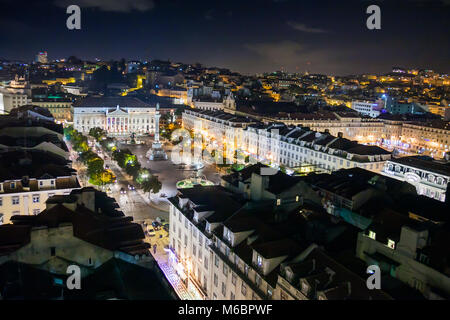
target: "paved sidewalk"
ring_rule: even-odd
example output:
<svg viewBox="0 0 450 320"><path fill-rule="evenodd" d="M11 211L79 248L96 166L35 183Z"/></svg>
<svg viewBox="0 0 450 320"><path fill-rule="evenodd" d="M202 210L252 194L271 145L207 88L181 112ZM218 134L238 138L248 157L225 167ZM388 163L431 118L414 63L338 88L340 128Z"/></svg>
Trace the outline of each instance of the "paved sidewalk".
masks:
<svg viewBox="0 0 450 320"><path fill-rule="evenodd" d="M159 265L161 269L170 283L177 293L181 300L195 300L189 293L186 288L184 284L183 284L178 276L173 269L166 263L164 263Z"/></svg>
<svg viewBox="0 0 450 320"><path fill-rule="evenodd" d="M143 189L136 189L136 190L141 196L148 205L162 211L169 212L170 208L168 202L166 202L160 201L158 204L153 201L149 200L148 196L148 192L146 195L142 190Z"/></svg>

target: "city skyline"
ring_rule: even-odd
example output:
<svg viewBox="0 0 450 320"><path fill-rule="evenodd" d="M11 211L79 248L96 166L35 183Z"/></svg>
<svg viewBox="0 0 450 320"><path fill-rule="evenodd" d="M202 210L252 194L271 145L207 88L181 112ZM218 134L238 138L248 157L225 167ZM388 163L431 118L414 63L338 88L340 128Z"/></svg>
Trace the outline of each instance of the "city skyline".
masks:
<svg viewBox="0 0 450 320"><path fill-rule="evenodd" d="M374 2L381 7L381 30L368 30L365 24L368 16L365 11L370 2L362 1L349 1L344 4L337 4L327 1L316 4L310 1L300 4L295 1L264 1L257 4L252 1L241 4L234 2L209 4L201 1L187 4L177 0L169 3L157 1L75 1L81 8L81 30L67 30L65 8L72 3L62 1L46 1L24 7L8 0L4 0L9 6L2 11L0 38L9 45L0 49L0 57L6 59L30 60L37 51L47 51L51 59L67 58L72 55L89 60L97 58L104 60L124 58L128 59L151 60L155 59L195 63L226 68L245 74L250 74L274 71L323 73L331 75L342 75L389 72L392 66L432 69L442 73L448 72L450 64L447 58L448 52L449 20L448 1L416 1ZM27 41L23 41L25 34L34 34ZM53 19L44 19L49 14Z"/></svg>
<svg viewBox="0 0 450 320"><path fill-rule="evenodd" d="M147 307L182 316L209 317L267 315L279 319L279 311L290 311L282 301L299 301L292 309L309 300L450 300L450 87L449 33L450 0L309 1L291 0L192 1L180 0L45 0L33 3L0 0L0 238L0 300L145 300ZM152 308L152 300L167 300L169 308L158 303Z"/></svg>

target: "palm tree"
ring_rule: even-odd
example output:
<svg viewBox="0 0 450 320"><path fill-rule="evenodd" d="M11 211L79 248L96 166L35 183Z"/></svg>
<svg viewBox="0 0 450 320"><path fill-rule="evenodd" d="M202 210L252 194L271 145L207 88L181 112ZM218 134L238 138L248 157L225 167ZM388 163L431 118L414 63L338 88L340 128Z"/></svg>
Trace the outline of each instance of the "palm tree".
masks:
<svg viewBox="0 0 450 320"><path fill-rule="evenodd" d="M143 181L142 186L144 192L148 192L149 194L149 202L151 199L150 197L151 193L157 193L161 190L162 186L161 182L159 181L157 176L151 175L150 178Z"/></svg>

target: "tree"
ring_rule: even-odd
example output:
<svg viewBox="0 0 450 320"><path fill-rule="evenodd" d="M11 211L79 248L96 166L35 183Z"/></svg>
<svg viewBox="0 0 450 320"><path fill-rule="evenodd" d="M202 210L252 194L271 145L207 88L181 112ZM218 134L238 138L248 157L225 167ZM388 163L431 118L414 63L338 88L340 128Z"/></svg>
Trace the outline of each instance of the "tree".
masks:
<svg viewBox="0 0 450 320"><path fill-rule="evenodd" d="M87 163L91 160L95 158L98 158L98 155L92 151L90 150L87 151L80 154L79 160L86 164Z"/></svg>
<svg viewBox="0 0 450 320"><path fill-rule="evenodd" d="M119 150L114 150L112 156L114 161L116 161L119 166L119 167L124 168L125 160L125 158L126 152Z"/></svg>
<svg viewBox="0 0 450 320"><path fill-rule="evenodd" d="M107 170L103 169L102 171L92 175L89 180L90 183L98 186L102 186L108 184L113 183L116 177L114 175L110 170Z"/></svg>
<svg viewBox="0 0 450 320"><path fill-rule="evenodd" d="M132 164L127 164L125 168L125 172L129 175L132 176L135 181L138 176L139 172L139 171L141 168L141 167L140 163L136 161L136 162Z"/></svg>
<svg viewBox="0 0 450 320"><path fill-rule="evenodd" d="M100 141L104 139L106 137L107 133L104 129L97 127L93 127L95 128L91 128L88 134L96 139L96 141Z"/></svg>
<svg viewBox="0 0 450 320"><path fill-rule="evenodd" d="M100 173L104 170L104 160L99 157L95 157L97 158L90 159L87 164L87 172L89 176L91 176Z"/></svg>
<svg viewBox="0 0 450 320"><path fill-rule="evenodd" d="M143 182L147 180L151 175L149 170L145 168L141 168L136 178L136 182L138 183L141 188L143 183Z"/></svg>
<svg viewBox="0 0 450 320"><path fill-rule="evenodd" d="M157 176L151 175L148 179L143 181L142 186L144 192L148 192L149 194L149 201L151 193L157 193L161 190L162 186L161 182L159 181Z"/></svg>

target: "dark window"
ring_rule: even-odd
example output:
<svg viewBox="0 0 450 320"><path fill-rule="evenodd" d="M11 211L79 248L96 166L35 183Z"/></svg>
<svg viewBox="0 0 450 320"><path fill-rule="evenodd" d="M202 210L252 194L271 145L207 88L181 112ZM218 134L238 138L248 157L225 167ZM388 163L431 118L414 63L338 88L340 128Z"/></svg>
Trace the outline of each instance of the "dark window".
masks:
<svg viewBox="0 0 450 320"><path fill-rule="evenodd" d="M51 247L51 256L55 256L56 254L56 248L55 247Z"/></svg>

